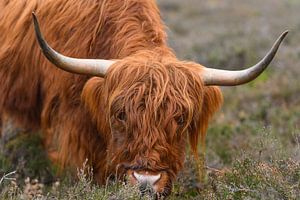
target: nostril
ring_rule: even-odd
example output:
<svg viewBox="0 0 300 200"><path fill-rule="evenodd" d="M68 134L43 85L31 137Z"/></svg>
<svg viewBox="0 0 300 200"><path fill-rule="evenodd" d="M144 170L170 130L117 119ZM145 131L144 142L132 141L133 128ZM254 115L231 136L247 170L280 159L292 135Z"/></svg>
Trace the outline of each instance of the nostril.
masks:
<svg viewBox="0 0 300 200"><path fill-rule="evenodd" d="M133 172L133 175L134 177L139 183L144 185L145 184L147 185L148 184L152 186L161 178L161 174L153 175L147 174L149 173L144 174L136 173L138 172Z"/></svg>

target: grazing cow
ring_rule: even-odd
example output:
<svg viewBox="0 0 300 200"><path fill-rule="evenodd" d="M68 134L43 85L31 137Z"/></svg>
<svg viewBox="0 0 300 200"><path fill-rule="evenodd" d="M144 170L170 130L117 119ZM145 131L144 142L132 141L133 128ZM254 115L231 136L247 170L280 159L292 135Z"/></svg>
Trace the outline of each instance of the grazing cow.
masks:
<svg viewBox="0 0 300 200"><path fill-rule="evenodd" d="M13 119L17 125L29 129L41 129L44 135L46 148L50 158L62 166L81 166L86 158L93 168L96 182L103 184L110 175L127 175L129 182L143 186L150 185L155 194L168 195L171 191L172 182L183 165L187 143L189 142L196 155L198 140L204 143L206 130L211 117L219 108L222 102L222 96L218 86L230 86L244 84L254 79L266 68L273 58L281 42L287 33L282 34L265 58L253 67L240 71L229 71L207 68L196 63L178 60L166 42L166 35L155 0L21 0L1 0L0 29L0 109L4 124L6 118ZM34 27L32 23L32 10L36 13L42 23L40 27L34 14Z"/></svg>

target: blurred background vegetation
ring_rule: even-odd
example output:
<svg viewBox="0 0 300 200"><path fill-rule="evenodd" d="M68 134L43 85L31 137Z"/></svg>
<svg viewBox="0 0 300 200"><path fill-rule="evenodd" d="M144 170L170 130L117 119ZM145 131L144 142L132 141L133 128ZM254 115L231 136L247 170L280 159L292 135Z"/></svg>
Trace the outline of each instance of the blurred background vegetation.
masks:
<svg viewBox="0 0 300 200"><path fill-rule="evenodd" d="M209 67L228 69L241 69L252 65L264 56L278 36L287 29L291 31L268 70L253 82L239 87L223 87L224 103L222 108L215 116L208 131L206 152L207 177L205 183L200 184L197 180L195 164L193 157L187 157L186 166L174 187L174 192L169 199L300 199L300 69L300 0L249 0L245 1L235 0L157 0L169 36L169 43L174 49L179 58L183 60L192 60ZM100 188L91 184L89 178L79 173L80 181L75 183L69 180L62 180L59 187L56 179L54 175L55 168L48 163L39 144L39 133L34 136L28 136L27 142L20 144L17 140L8 145L11 149L9 156L0 156L0 175L18 169L17 188L9 181L4 181L1 195L5 198L25 198L24 194L27 186L33 185L32 181L24 183L25 177L38 178L41 183L46 185L40 198L71 199L140 199L135 190L124 185L112 184L106 188ZM21 150L23 154L17 154Z"/></svg>

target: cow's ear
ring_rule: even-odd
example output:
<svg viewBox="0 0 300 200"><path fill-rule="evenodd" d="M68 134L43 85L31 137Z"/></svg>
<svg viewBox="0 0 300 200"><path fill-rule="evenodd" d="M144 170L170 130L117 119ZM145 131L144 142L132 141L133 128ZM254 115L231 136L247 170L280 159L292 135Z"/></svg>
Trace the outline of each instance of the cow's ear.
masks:
<svg viewBox="0 0 300 200"><path fill-rule="evenodd" d="M196 121L194 121L190 132L189 138L191 149L194 155L198 157L198 145L199 139L202 149L200 150L205 151L205 141L207 128L210 121L215 112L217 112L220 108L222 104L223 100L222 94L219 88L220 87L211 86L208 86L204 87L204 93L201 111L200 112L200 116L197 117Z"/></svg>
<svg viewBox="0 0 300 200"><path fill-rule="evenodd" d="M103 88L103 80L102 78L94 77L87 81L84 87L82 92L81 97L82 100L94 119L98 117L100 115L96 115L103 110L103 106L101 106L101 103L105 103L102 100L101 96Z"/></svg>
<svg viewBox="0 0 300 200"><path fill-rule="evenodd" d="M87 81L83 89L81 96L81 98L92 117L96 125L98 132L102 134L102 138L103 136L107 142L108 141L109 133L110 133L109 128L109 124L107 115L106 102L103 96L105 96L104 91L104 78L94 77Z"/></svg>

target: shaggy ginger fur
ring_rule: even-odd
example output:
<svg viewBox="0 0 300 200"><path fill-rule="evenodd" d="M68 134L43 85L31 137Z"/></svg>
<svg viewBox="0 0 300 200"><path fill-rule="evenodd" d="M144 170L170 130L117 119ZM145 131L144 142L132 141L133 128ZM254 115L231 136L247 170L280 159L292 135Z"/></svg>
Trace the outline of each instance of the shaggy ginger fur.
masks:
<svg viewBox="0 0 300 200"><path fill-rule="evenodd" d="M186 143L188 137L192 148L196 154L199 137L203 143L209 120L222 103L222 97L218 88L204 86L199 75L202 66L195 63L178 61L170 48L166 45L166 35L155 0L23 0L1 0L0 27L0 112L14 119L23 127L33 129L42 129L45 136L45 145L51 157L63 167L67 165L75 167L80 166L86 158L93 167L96 180L103 184L108 176L118 170L123 174L130 168L136 167L153 171L164 171L164 182L161 187L165 187L173 180L183 164ZM42 54L35 39L31 16L32 10L36 13L41 23L41 28L48 42L53 48L67 56L83 58L120 59L109 71L105 78L93 78L83 75L77 75L62 71L54 67Z"/></svg>

